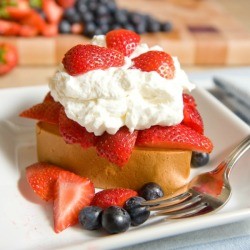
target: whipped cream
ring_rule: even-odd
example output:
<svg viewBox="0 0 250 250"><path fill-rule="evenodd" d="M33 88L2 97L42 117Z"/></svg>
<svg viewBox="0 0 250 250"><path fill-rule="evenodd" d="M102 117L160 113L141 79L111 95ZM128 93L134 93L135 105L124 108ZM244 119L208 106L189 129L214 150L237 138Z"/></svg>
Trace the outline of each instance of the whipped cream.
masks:
<svg viewBox="0 0 250 250"><path fill-rule="evenodd" d="M114 134L123 126L127 126L131 132L135 130L142 130L155 125L169 126L179 124L183 118L183 105L182 94L184 90L191 91L195 86L189 82L186 74L181 68L177 58L173 57L175 68L175 77L172 79L166 79L162 77L156 72L143 72L137 69L129 69L133 64L131 59L150 50L163 50L158 45L150 48L145 44L140 44L130 57L125 57L125 64L121 67L112 67L105 70L93 70L81 75L75 76L69 75L61 64L49 83L51 94L55 100L60 102L64 107L67 116L81 125L86 128L88 132L92 132L97 136L102 134L106 131L110 134ZM92 44L100 46L106 46L105 36L95 36L92 41Z"/></svg>

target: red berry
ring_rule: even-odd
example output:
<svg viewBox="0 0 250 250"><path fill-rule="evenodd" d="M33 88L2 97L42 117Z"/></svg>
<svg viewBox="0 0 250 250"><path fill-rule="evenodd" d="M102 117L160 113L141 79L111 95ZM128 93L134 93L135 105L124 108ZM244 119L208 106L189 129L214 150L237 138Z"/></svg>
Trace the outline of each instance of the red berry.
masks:
<svg viewBox="0 0 250 250"><path fill-rule="evenodd" d="M28 182L35 193L41 198L46 201L48 201L52 199L54 199L54 186L60 172L64 171L64 170L54 165L46 163L36 163L31 165L26 168L26 177Z"/></svg>
<svg viewBox="0 0 250 250"><path fill-rule="evenodd" d="M194 97L191 95L184 93L183 95L183 99L184 105L188 104L189 105L196 106L196 103Z"/></svg>
<svg viewBox="0 0 250 250"><path fill-rule="evenodd" d="M76 175L70 172L65 171L60 173L56 182L54 190L55 191L54 210L54 229L57 234L62 231L68 227L73 225L78 222L78 215L81 209L82 209L90 204L94 196L94 192L95 192L93 183L87 178Z"/></svg>
<svg viewBox="0 0 250 250"><path fill-rule="evenodd" d="M123 207L123 206L128 199L132 197L137 196L137 192L133 190L124 188L114 188L112 189L107 189L96 193L91 203L91 205L96 206L98 206L104 209L109 207L112 206L116 206Z"/></svg>
<svg viewBox="0 0 250 250"><path fill-rule="evenodd" d="M51 92L48 92L44 98L43 102L55 102L54 98L52 97Z"/></svg>
<svg viewBox="0 0 250 250"><path fill-rule="evenodd" d="M59 114L62 107L62 105L58 102L44 102L36 105L22 112L20 115L22 117L34 119L41 121L46 122L53 124L58 124L59 120Z"/></svg>
<svg viewBox="0 0 250 250"><path fill-rule="evenodd" d="M61 109L61 111L59 117L59 130L66 143L73 144L78 143L76 144L80 144L83 148L87 148L95 145L96 140L96 136L92 133L89 132L83 127L76 122L68 118L65 113L64 109Z"/></svg>
<svg viewBox="0 0 250 250"><path fill-rule="evenodd" d="M155 71L163 77L168 79L172 79L174 76L175 72L175 68L173 60L171 56L165 52L161 51L149 51L147 52L142 54L132 60L134 62L134 66L133 67L141 70L147 72Z"/></svg>
<svg viewBox="0 0 250 250"><path fill-rule="evenodd" d="M63 8L57 4L54 0L45 0L47 1L42 1L42 8L46 16L46 19L50 22L48 23L58 24L61 19L61 18L63 14Z"/></svg>
<svg viewBox="0 0 250 250"><path fill-rule="evenodd" d="M186 104L184 102L184 111L183 109L184 118L182 122L182 124L183 124L193 129L199 133L202 134L204 133L204 129L203 122L202 118L199 112L196 108L195 106Z"/></svg>
<svg viewBox="0 0 250 250"><path fill-rule="evenodd" d="M138 45L140 41L140 36L134 32L129 30L121 29L117 29L119 30L113 30L107 33L106 35L106 39L107 47L110 48L120 51L124 56L128 56L131 55Z"/></svg>
<svg viewBox="0 0 250 250"><path fill-rule="evenodd" d="M110 67L121 67L124 63L124 56L119 52L115 50L107 48L94 45L76 45L67 52L64 57L62 62L67 72L71 75L76 75L80 74L85 73L92 70L100 69L104 70Z"/></svg>
<svg viewBox="0 0 250 250"><path fill-rule="evenodd" d="M208 138L192 129L184 125L180 124L173 126L166 127L158 126L153 126L150 128L145 130L139 131L136 143L137 146L150 147L164 148L171 149L180 149L185 150L198 151L210 153L213 148L213 144Z"/></svg>
<svg viewBox="0 0 250 250"><path fill-rule="evenodd" d="M18 61L18 54L16 49L13 45L6 43L0 43L0 76L9 72L10 71L17 65ZM0 29L0 36L1 34L1 28ZM1 22L0 25L1 26Z"/></svg>
<svg viewBox="0 0 250 250"><path fill-rule="evenodd" d="M98 139L96 145L97 154L100 156L105 158L112 163L116 164L120 167L124 166L128 161L131 155L137 136L137 131L130 133L128 129L125 127L123 127L118 130L116 134L112 135L105 132L102 136L98 137Z"/></svg>

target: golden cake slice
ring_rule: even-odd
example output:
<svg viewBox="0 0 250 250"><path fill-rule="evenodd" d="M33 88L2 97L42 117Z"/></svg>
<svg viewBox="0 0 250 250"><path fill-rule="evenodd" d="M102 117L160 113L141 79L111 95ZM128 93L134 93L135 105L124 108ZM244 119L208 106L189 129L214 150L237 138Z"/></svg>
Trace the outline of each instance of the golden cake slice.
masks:
<svg viewBox="0 0 250 250"><path fill-rule="evenodd" d="M139 148L135 147L129 160L126 165L121 168L116 165L111 163L106 159L98 156L94 147L84 149L78 144L67 144L61 136L57 126L42 122L39 122L36 127L37 135L37 146L38 160L42 162L49 162L55 164L82 176L86 176L91 179L97 188L103 188L124 187L136 190L140 189L142 185L148 182L156 182L161 186L166 194L170 194L186 184L190 171L191 151L185 150L168 150L153 148Z"/></svg>

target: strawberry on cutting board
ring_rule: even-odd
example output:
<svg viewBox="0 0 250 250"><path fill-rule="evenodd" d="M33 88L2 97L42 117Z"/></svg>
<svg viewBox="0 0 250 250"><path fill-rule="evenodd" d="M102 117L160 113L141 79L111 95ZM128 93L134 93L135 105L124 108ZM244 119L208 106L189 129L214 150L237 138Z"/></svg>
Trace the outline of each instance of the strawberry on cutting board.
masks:
<svg viewBox="0 0 250 250"><path fill-rule="evenodd" d="M92 182L87 178L81 177L72 173L64 171L60 173L58 178L56 182L54 192L55 190L54 211L54 229L57 234L62 231L68 227L74 225L78 222L78 215L81 209L82 209L90 204L94 196L94 186Z"/></svg>
<svg viewBox="0 0 250 250"><path fill-rule="evenodd" d="M149 51L145 53L144 53L133 59L132 60L134 64L133 68L139 69L143 71L148 72L155 71L163 77L167 79L171 79L173 78L175 73L175 69L174 62L171 56L165 52L161 51Z"/></svg>
<svg viewBox="0 0 250 250"><path fill-rule="evenodd" d="M116 206L123 207L123 206L128 199L130 198L138 195L136 191L130 189L124 188L111 188L113 189L108 189L100 191L101 192L96 193L91 203L92 206L98 206L104 209L109 207L112 206Z"/></svg>
<svg viewBox="0 0 250 250"><path fill-rule="evenodd" d="M151 128L140 131L138 133L136 144L137 146L150 147L164 148L173 149L179 149L195 151L199 151L209 153L213 150L213 145L210 139L190 128L182 124L167 127L157 126L152 126Z"/></svg>
<svg viewBox="0 0 250 250"><path fill-rule="evenodd" d="M138 45L140 41L140 36L136 33L130 30L120 29L116 30L113 30L107 33L106 35L106 39L107 47L113 49L117 50L124 54L124 56L128 56L132 54Z"/></svg>
<svg viewBox="0 0 250 250"><path fill-rule="evenodd" d="M17 65L18 61L18 54L16 48L12 45L8 43L0 43L0 76L9 72Z"/></svg>
<svg viewBox="0 0 250 250"><path fill-rule="evenodd" d="M101 69L106 69L110 67L118 67L124 65L124 58L123 54L115 50L107 48L94 45L81 45L79 44L70 49L65 55L62 62L67 72L72 76L82 74L92 70Z"/></svg>

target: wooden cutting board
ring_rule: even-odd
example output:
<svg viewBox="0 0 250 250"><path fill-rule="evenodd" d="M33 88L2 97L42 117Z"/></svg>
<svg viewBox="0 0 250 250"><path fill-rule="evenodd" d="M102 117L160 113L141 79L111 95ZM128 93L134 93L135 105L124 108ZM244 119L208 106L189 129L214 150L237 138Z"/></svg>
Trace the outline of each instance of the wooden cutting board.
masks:
<svg viewBox="0 0 250 250"><path fill-rule="evenodd" d="M139 12L148 13L163 21L170 20L173 24L174 28L172 32L168 33L158 33L142 35L142 41L152 45L158 44L164 48L166 52L178 57L183 64L188 65L243 65L250 64L250 33L240 25L240 23L232 17L214 0L135 0L131 1L119 0L117 2L120 7L132 10ZM0 37L0 40L8 41L16 45L18 49L20 57L20 65L54 65L59 63L67 50L73 46L80 43L85 43L89 41L86 37L78 35L61 35L52 38L38 37L32 38Z"/></svg>

